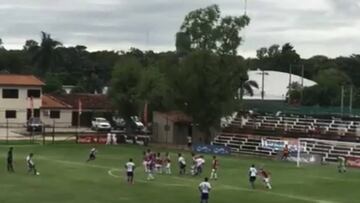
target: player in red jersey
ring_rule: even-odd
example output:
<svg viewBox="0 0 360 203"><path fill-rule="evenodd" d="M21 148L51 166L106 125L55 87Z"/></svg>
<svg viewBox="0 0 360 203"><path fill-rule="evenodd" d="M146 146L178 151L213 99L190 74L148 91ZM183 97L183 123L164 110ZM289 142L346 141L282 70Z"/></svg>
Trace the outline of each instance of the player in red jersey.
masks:
<svg viewBox="0 0 360 203"><path fill-rule="evenodd" d="M281 159L284 160L288 160L289 154L289 150L288 145L285 145L284 149L283 150L283 155Z"/></svg>
<svg viewBox="0 0 360 203"><path fill-rule="evenodd" d="M212 170L210 178L211 179L217 180L218 178L217 172L219 167L219 161L216 156L213 156L212 166Z"/></svg>
<svg viewBox="0 0 360 203"><path fill-rule="evenodd" d="M272 187L270 183L270 172L265 170L262 168L261 167L259 175L261 176L265 185L268 189L272 189Z"/></svg>
<svg viewBox="0 0 360 203"><path fill-rule="evenodd" d="M147 180L154 180L154 176L153 175L155 166L156 156L154 153L150 153L147 159L148 159L147 162L147 171L148 175Z"/></svg>

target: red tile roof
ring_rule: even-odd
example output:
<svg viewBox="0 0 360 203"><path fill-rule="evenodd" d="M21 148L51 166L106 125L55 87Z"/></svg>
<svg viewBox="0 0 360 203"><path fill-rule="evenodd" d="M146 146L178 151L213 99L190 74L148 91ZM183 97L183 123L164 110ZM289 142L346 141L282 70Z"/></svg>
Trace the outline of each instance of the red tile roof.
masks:
<svg viewBox="0 0 360 203"><path fill-rule="evenodd" d="M193 119L191 117L180 111L172 111L168 112L161 112L160 114L165 118L166 118L171 121L175 123L192 123L193 121Z"/></svg>
<svg viewBox="0 0 360 203"><path fill-rule="evenodd" d="M78 109L78 105L79 101L80 100L82 104L82 109L87 110L85 109L92 110L112 110L113 108L110 98L107 97L107 95L95 94L62 94L60 95L52 95L55 97L65 103L69 105L74 109Z"/></svg>
<svg viewBox="0 0 360 203"><path fill-rule="evenodd" d="M72 106L65 103L54 97L50 95L43 95L42 98L42 104L41 108L44 109L72 109Z"/></svg>
<svg viewBox="0 0 360 203"><path fill-rule="evenodd" d="M42 86L46 84L33 75L25 75L7 74L0 74L0 86Z"/></svg>

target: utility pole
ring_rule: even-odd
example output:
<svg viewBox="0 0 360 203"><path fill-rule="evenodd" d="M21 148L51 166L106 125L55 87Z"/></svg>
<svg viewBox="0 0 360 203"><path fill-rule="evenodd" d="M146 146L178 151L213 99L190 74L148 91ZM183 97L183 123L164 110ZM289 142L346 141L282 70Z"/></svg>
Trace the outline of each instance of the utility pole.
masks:
<svg viewBox="0 0 360 203"><path fill-rule="evenodd" d="M302 66L301 75L301 98L300 96L301 104L302 104L304 92L304 66L302 63L301 68Z"/></svg>
<svg viewBox="0 0 360 203"><path fill-rule="evenodd" d="M350 99L349 104L349 111L350 117L352 115L352 111L353 101L353 85L351 85L350 88L350 97L349 101Z"/></svg>
<svg viewBox="0 0 360 203"><path fill-rule="evenodd" d="M289 81L288 90L289 88L288 93L288 104L291 104L291 100L290 95L292 88L291 90L292 75L292 64L290 64L289 67Z"/></svg>
<svg viewBox="0 0 360 203"><path fill-rule="evenodd" d="M247 15L247 0L244 0L244 15Z"/></svg>
<svg viewBox="0 0 360 203"><path fill-rule="evenodd" d="M341 115L343 115L344 111L344 85L342 85L341 88Z"/></svg>
<svg viewBox="0 0 360 203"><path fill-rule="evenodd" d="M265 95L264 88L264 79L265 73L263 69L262 72L262 86L261 97L263 101L264 99L264 93Z"/></svg>

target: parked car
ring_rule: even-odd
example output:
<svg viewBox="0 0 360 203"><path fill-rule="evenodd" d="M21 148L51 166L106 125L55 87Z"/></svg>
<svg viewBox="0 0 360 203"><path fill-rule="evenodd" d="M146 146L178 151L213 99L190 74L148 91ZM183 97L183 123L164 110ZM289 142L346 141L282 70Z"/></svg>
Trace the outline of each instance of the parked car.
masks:
<svg viewBox="0 0 360 203"><path fill-rule="evenodd" d="M143 131L144 129L144 125L140 120L138 116L132 116L131 118L135 125L137 130L139 131Z"/></svg>
<svg viewBox="0 0 360 203"><path fill-rule="evenodd" d="M99 117L95 117L97 118L93 118L91 122L92 126L92 129L97 131L102 130L111 130L111 126L109 122L109 120L108 122L105 118Z"/></svg>
<svg viewBox="0 0 360 203"><path fill-rule="evenodd" d="M131 116L131 123L127 125L127 124L124 118L114 116L112 119L114 124L114 128L121 130L123 130L127 127L131 126L132 129L137 131L142 132L144 131L144 125L139 119L137 116Z"/></svg>
<svg viewBox="0 0 360 203"><path fill-rule="evenodd" d="M120 117L114 116L112 118L113 125L115 129L120 130L124 130L126 127L126 123L124 119Z"/></svg>
<svg viewBox="0 0 360 203"><path fill-rule="evenodd" d="M44 125L42 121L41 122L40 118L35 117L31 117L27 122L25 126L26 126L28 132L42 132L43 127Z"/></svg>

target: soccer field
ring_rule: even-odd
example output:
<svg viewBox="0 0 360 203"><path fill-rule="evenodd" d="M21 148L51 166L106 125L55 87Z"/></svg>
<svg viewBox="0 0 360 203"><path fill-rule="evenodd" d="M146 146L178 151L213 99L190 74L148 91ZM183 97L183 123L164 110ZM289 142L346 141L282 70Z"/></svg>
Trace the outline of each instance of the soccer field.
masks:
<svg viewBox="0 0 360 203"><path fill-rule="evenodd" d="M116 203L122 202L141 203L190 203L199 202L199 193L197 188L202 178L189 176L181 177L177 175L176 151L172 151L173 175L157 175L155 181L147 181L141 165L143 148L135 146L124 145L116 146L98 146L97 160L85 164L91 145L60 144L42 146L38 145L14 145L15 166L16 174L8 174L5 169L5 157L8 146L0 145L1 158L0 183L0 203ZM279 203L283 202L300 203L314 202L321 203L360 203L360 195L358 191L360 187L360 171L353 169L344 174L338 174L335 166L308 166L297 168L296 164L249 157L219 157L220 163L219 180L211 182L213 189L210 195L210 202L217 203L232 203L236 202L253 203ZM257 181L257 188L253 191L248 184L248 169L251 164L262 165L272 173L272 190L267 190L260 181ZM124 164L130 158L134 158L137 167L135 175L136 184L132 185L127 185L124 180ZM26 174L25 157L30 151L35 153L34 160L41 175L36 176ZM206 156L207 161L204 176L210 174L210 156ZM186 156L188 163L191 157L187 151ZM154 149L154 151L165 152L165 150Z"/></svg>

